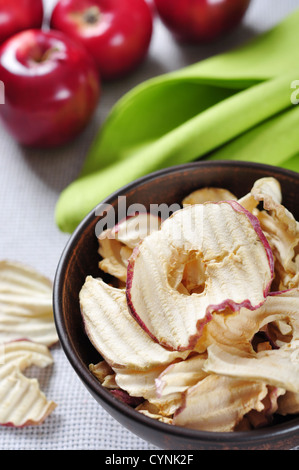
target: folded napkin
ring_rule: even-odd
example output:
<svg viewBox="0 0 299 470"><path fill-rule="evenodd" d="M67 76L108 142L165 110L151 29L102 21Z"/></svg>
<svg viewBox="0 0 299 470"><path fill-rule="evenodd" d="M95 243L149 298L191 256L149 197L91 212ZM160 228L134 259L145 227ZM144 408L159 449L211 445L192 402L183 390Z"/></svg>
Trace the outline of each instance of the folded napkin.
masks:
<svg viewBox="0 0 299 470"><path fill-rule="evenodd" d="M91 147L79 177L62 192L57 203L55 215L57 225L63 231L71 233L88 212L114 191L137 178L156 170L202 158L209 159L230 159L252 161L277 165L299 171L299 139L298 134L299 106L291 102L292 83L299 78L299 53L295 47L299 40L299 11L298 9L277 26L238 49L221 54L176 71L145 81L123 96L112 109Z"/></svg>

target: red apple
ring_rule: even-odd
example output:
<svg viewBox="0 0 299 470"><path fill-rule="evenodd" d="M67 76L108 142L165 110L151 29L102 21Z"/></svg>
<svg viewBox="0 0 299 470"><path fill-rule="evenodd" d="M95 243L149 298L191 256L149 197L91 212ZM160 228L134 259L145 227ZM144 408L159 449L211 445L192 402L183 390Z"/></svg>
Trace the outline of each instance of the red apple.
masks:
<svg viewBox="0 0 299 470"><path fill-rule="evenodd" d="M42 147L51 147L64 144L74 138L88 123L97 105L100 94L100 84L97 70L92 58L83 47L59 32L36 30L28 30L17 34L5 42L0 49L0 80L4 83L5 91L5 104L0 105L0 115L6 127L19 143L27 146Z"/></svg>
<svg viewBox="0 0 299 470"><path fill-rule="evenodd" d="M154 0L145 0L146 2L149 6L153 16L155 15L156 11Z"/></svg>
<svg viewBox="0 0 299 470"><path fill-rule="evenodd" d="M0 43L2 43L8 38L18 32L31 28L41 28L43 21L43 4L42 0L0 0Z"/></svg>
<svg viewBox="0 0 299 470"><path fill-rule="evenodd" d="M63 31L70 37L74 38L84 44L96 61L101 77L106 80L119 78L132 71L145 58L151 41L153 22L152 11L145 0L60 0L54 9L51 20L51 28Z"/></svg>
<svg viewBox="0 0 299 470"><path fill-rule="evenodd" d="M156 9L162 20L165 24L178 40L182 41L199 43L202 42L209 42L217 39L237 26L242 19L250 3L250 0L155 0Z"/></svg>

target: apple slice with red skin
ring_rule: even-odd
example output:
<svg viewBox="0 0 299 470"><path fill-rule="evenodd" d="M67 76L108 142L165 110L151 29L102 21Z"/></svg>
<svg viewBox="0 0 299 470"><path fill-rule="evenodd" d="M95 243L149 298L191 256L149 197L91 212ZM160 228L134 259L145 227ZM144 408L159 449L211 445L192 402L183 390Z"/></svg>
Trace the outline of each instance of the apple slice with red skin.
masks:
<svg viewBox="0 0 299 470"><path fill-rule="evenodd" d="M139 246L135 248L128 264L126 291L128 307L132 315L140 325L151 337L165 348L180 351L192 349L200 336L203 327L212 317L213 312L222 311L228 307L233 311L238 311L242 307L254 310L263 304L269 291L273 278L273 256L268 242L261 229L258 219L245 209L237 201L223 201L218 203L208 203L188 206L176 212L163 223L160 230L147 236ZM198 285L190 293L183 280L188 277L188 270L190 266L194 269L194 262L198 262Z"/></svg>
<svg viewBox="0 0 299 470"><path fill-rule="evenodd" d="M127 307L125 290L116 288L106 283L100 278L94 278L91 276L87 276L79 295L81 313L85 331L91 343L113 370L118 370L147 371L161 365L167 365L178 358L186 358L186 353L179 353L166 350L150 338L132 317L129 312Z"/></svg>
<svg viewBox="0 0 299 470"><path fill-rule="evenodd" d="M105 230L98 236L99 248L99 253L103 259L98 263L101 270L115 277L121 281L126 282L128 258L130 257L135 247L151 232L160 228L162 221L159 216L149 213L138 213L129 216L122 220L113 227Z"/></svg>

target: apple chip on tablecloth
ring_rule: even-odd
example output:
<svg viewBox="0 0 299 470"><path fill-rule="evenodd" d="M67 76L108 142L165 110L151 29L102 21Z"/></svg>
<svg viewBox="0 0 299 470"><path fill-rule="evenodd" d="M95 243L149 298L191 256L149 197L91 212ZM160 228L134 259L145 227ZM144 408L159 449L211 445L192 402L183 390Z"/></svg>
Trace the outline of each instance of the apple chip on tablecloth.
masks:
<svg viewBox="0 0 299 470"><path fill-rule="evenodd" d="M33 365L43 368L52 364L53 360L49 348L58 342L58 337L55 326L52 305L52 284L50 280L34 269L21 263L4 259L0 264L0 398L0 424L21 427L41 424L57 405L53 401L49 401L40 389L37 379L30 379L23 374L24 370Z"/></svg>
<svg viewBox="0 0 299 470"><path fill-rule="evenodd" d="M33 365L42 368L49 366L53 363L53 359L48 349L45 345L40 344L29 341L14 341L0 345L1 350L0 359L0 424L8 426L22 427L32 425L38 425L42 423L51 412L55 409L56 405L53 401L47 399L43 392L40 389L37 379L27 377L23 374L23 370Z"/></svg>
<svg viewBox="0 0 299 470"><path fill-rule="evenodd" d="M32 268L13 261L4 260L0 262L0 343L20 339L26 339L50 346L58 342L58 338L54 322L52 303L52 285L51 281Z"/></svg>

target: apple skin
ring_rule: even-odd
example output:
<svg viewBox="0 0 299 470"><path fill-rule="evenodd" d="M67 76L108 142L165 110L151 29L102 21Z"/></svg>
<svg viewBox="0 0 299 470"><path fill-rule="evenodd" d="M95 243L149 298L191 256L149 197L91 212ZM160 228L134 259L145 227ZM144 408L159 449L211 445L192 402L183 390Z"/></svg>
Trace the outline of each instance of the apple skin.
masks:
<svg viewBox="0 0 299 470"><path fill-rule="evenodd" d="M169 30L171 31L178 41L196 43L208 43L216 40L236 27L241 21L250 4L250 0L155 0L156 9L161 19Z"/></svg>
<svg viewBox="0 0 299 470"><path fill-rule="evenodd" d="M0 0L0 44L13 35L21 31L28 29L36 29L41 28L43 21L44 9L42 0Z"/></svg>
<svg viewBox="0 0 299 470"><path fill-rule="evenodd" d="M133 71L146 56L151 41L153 26L153 14L149 5L145 0L59 0L53 11L50 24L51 28L65 32L69 36L81 42L93 56L97 64L100 75L103 80L109 80L118 79Z"/></svg>
<svg viewBox="0 0 299 470"><path fill-rule="evenodd" d="M0 105L0 116L5 126L12 136L22 145L33 147L47 148L62 145L71 140L84 129L94 113L101 94L101 88L97 70L93 60L84 48L61 33L56 31L26 30L5 41L0 48L0 80L4 83L5 91L5 104Z"/></svg>

